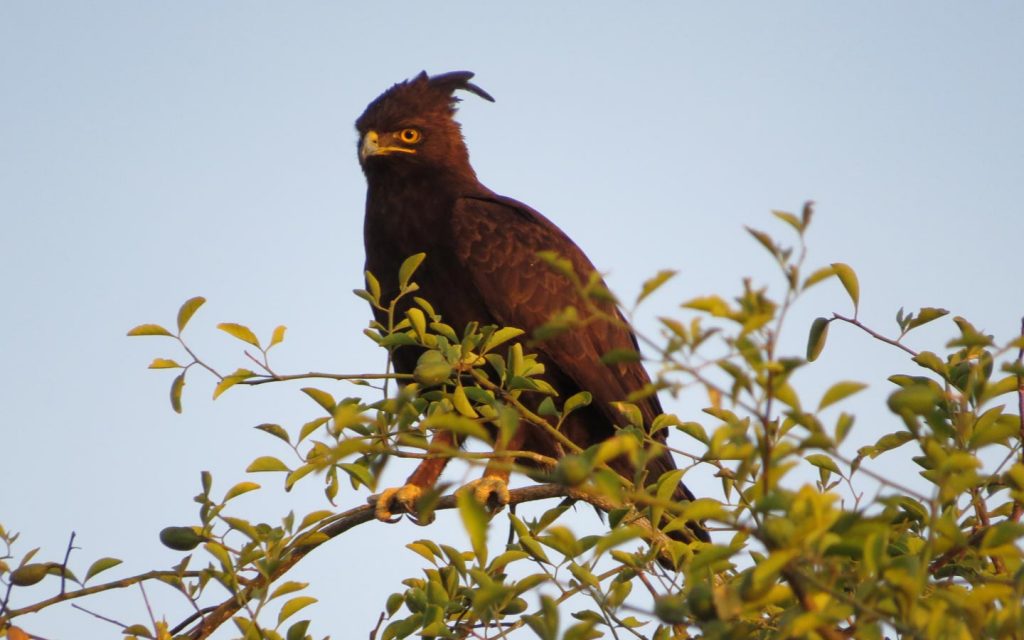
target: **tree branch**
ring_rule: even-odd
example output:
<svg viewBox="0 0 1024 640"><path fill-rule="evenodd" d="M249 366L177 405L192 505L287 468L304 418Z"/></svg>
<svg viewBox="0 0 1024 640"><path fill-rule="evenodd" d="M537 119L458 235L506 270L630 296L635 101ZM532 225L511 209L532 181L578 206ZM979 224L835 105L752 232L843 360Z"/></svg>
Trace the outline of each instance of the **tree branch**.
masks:
<svg viewBox="0 0 1024 640"><path fill-rule="evenodd" d="M350 509L333 517L327 525L318 531L326 536L305 545L296 546L269 576L262 575L248 583L241 591L211 610L186 636L193 640L198 640L209 637L220 625L227 621L249 601L258 590L264 589L283 575L317 547L357 526L375 520L373 503ZM586 502L605 511L621 506L603 496L590 493L584 488L576 488L553 484L542 484L511 490L509 505L566 496ZM638 514L629 522L645 530L653 546L662 549L670 539ZM457 508L455 494L442 496L434 507L435 511Z"/></svg>
<svg viewBox="0 0 1024 640"><path fill-rule="evenodd" d="M859 328L873 337L883 342L899 348L915 357L919 354L917 352L896 340L884 336L876 332L865 325L859 320L855 318L851 318L843 316L837 313L833 313L833 318L839 320L849 323Z"/></svg>

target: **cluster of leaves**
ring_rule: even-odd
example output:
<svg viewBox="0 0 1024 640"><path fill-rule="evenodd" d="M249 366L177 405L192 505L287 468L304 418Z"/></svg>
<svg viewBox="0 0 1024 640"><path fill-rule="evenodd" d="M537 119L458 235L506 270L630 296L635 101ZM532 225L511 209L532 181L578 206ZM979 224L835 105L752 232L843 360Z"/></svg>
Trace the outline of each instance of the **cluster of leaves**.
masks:
<svg viewBox="0 0 1024 640"><path fill-rule="evenodd" d="M188 553L175 568L68 591L69 562L33 562L34 550L13 563L15 535L0 530L7 552L0 560L0 580L8 586L0 611L0 632L13 637L15 617L104 590L158 580L176 587L197 613L173 627L161 620L121 626L126 637L206 637L229 619L244 639L308 639L309 620L290 622L295 613L316 601L283 575L313 549L374 518L372 505L336 511L343 487L373 492L388 461L450 456L477 466L505 461L542 484L513 491L512 503L562 497L560 504L531 516L511 512L497 516L466 492L444 495L443 486L419 499L416 517L425 524L437 509L456 509L470 540L469 550L426 538L407 546L426 566L387 598L372 638L496 638L519 632L546 639L736 637L1020 637L1024 622L1024 524L1024 422L1000 400L1012 394L1024 404L1024 337L1000 344L961 318L955 318L956 335L941 350L916 352L903 342L911 331L948 315L935 307L897 315L897 336L888 338L859 321L860 289L855 270L839 262L806 273L804 236L812 217L809 205L799 214L774 212L796 234L796 247L784 246L764 231L748 230L778 265L783 283L779 297L748 280L733 300L710 294L682 303L690 318L660 318L661 337L640 336L659 371L654 385L617 404L623 422L616 436L584 451L560 430L567 416L592 402L587 392L559 399L527 346L585 322L622 320L603 311L611 295L596 278L580 279L558 255L541 257L578 287L586 307L564 309L531 337L514 327L450 326L417 291L414 275L425 256L412 256L401 266L397 297L386 301L372 273L358 294L378 312L366 335L391 355L397 347L422 350L413 374L275 373L267 352L284 340L285 327L276 327L266 347L246 325L225 322L217 327L257 351L244 353L254 366L223 375L196 355L181 335L205 299L193 297L180 307L176 333L154 324L139 325L129 335L171 337L191 360L155 359L150 368L179 370L171 386L171 407L180 412L186 373L195 366L215 375L214 399L234 386L317 379L319 386L300 389L314 402L316 414L293 426L259 424L285 452L259 456L246 469L250 474L279 474L285 490L316 477L324 485L326 508L270 524L238 516L236 498L262 488L252 480L236 483L217 500L209 472L202 475L196 522L164 528L159 537L169 548ZM797 391L797 374L815 365L836 322L906 352L911 373L892 376L888 406L897 427L872 443L855 440L854 416L833 407L864 388L861 382L839 380L808 406ZM789 310L809 288L835 278L854 305L852 316L837 313L813 321L804 354L778 353ZM701 389L709 400L701 420L662 415L646 429L634 403L642 394ZM663 447L654 436L663 430L678 431L688 444L674 454L689 464L660 478L622 478L608 464L625 456L637 470ZM524 421L546 431L562 448L559 460L505 447ZM721 482L722 496L680 503L671 499L680 479L698 467ZM13 592L50 574L61 578L59 595L16 609L7 605ZM577 501L587 501L609 515L606 522L580 536L567 514ZM913 489L872 467L882 457L889 467L917 465L928 489ZM440 431L487 444L484 454L430 441ZM644 283L633 309L675 274L665 270ZM686 524L705 521L714 542L693 541ZM362 394L339 399L326 387L339 381L355 385ZM86 580L120 562L104 557L87 569ZM608 363L639 357L632 352L606 354ZM212 583L229 593L221 602L207 587ZM507 524L508 540L500 544L493 532ZM864 485L879 495L865 501Z"/></svg>

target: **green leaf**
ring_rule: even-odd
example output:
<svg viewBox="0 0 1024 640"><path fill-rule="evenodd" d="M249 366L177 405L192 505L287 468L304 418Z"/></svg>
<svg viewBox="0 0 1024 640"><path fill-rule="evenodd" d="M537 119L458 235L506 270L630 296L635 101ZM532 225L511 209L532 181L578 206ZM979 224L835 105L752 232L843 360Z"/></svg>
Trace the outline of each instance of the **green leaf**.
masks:
<svg viewBox="0 0 1024 640"><path fill-rule="evenodd" d="M316 388L306 387L300 390L305 393L318 404L329 413L333 414L336 407L336 401L330 393Z"/></svg>
<svg viewBox="0 0 1024 640"><path fill-rule="evenodd" d="M181 399L183 388L185 384L185 372L181 372L173 381L170 390L170 400L172 408L175 412L180 414L182 411Z"/></svg>
<svg viewBox="0 0 1024 640"><path fill-rule="evenodd" d="M300 591L306 588L309 583L293 581L286 581L275 588L270 597L271 600L281 596Z"/></svg>
<svg viewBox="0 0 1024 640"><path fill-rule="evenodd" d="M285 333L287 328L283 325L279 325L274 329L268 349L284 341Z"/></svg>
<svg viewBox="0 0 1024 640"><path fill-rule="evenodd" d="M104 557L94 561L87 571L85 576L84 581L88 581L92 577L99 573L122 563L122 560L110 557Z"/></svg>
<svg viewBox="0 0 1024 640"><path fill-rule="evenodd" d="M272 456L261 456L256 459L247 467L246 471L251 473L260 472L287 472L291 470L281 461L277 458Z"/></svg>
<svg viewBox="0 0 1024 640"><path fill-rule="evenodd" d="M417 253L405 259L400 267L398 276L400 289L405 289L407 286L411 277L418 268L425 258L426 253Z"/></svg>
<svg viewBox="0 0 1024 640"><path fill-rule="evenodd" d="M812 454L805 457L805 460L816 467L830 471L838 475L842 475L838 466L833 459L826 455L822 454Z"/></svg>
<svg viewBox="0 0 1024 640"><path fill-rule="evenodd" d="M637 305L654 292L670 279L675 276L678 272L674 270L669 269L665 270L661 270L654 276L650 278L643 283L641 291L634 303Z"/></svg>
<svg viewBox="0 0 1024 640"><path fill-rule="evenodd" d="M484 507L474 497L470 491L459 491L456 495L458 510L465 529L470 538L474 553L480 565L484 565L487 561L487 539L488 517Z"/></svg>
<svg viewBox="0 0 1024 640"><path fill-rule="evenodd" d="M831 266L827 266L818 269L808 276L805 280L801 288L805 290L818 283L832 276L836 275L835 269Z"/></svg>
<svg viewBox="0 0 1024 640"><path fill-rule="evenodd" d="M310 620L302 620L295 623L290 626L287 632L285 640L306 640L308 628L310 624Z"/></svg>
<svg viewBox="0 0 1024 640"><path fill-rule="evenodd" d="M248 492L260 489L260 485L254 482L248 481L243 481L238 483L226 492L223 502L226 502L238 496Z"/></svg>
<svg viewBox="0 0 1024 640"><path fill-rule="evenodd" d="M155 358L148 367L150 369L159 369L182 368L182 366L172 359Z"/></svg>
<svg viewBox="0 0 1024 640"><path fill-rule="evenodd" d="M857 277L854 271L849 265L842 263L832 263L832 267L849 295L854 305L855 313L859 305L859 285Z"/></svg>
<svg viewBox="0 0 1024 640"><path fill-rule="evenodd" d="M610 350L601 356L600 361L606 365L612 365L622 363L633 363L642 361L640 353L633 349L627 348L617 348Z"/></svg>
<svg viewBox="0 0 1024 640"><path fill-rule="evenodd" d="M518 337L526 333L521 329L510 327L504 327L494 332L480 349L481 352L485 352L490 351L510 340Z"/></svg>
<svg viewBox="0 0 1024 640"><path fill-rule="evenodd" d="M260 346L259 340L251 330L245 326L237 323L219 323L217 328L240 340L259 348Z"/></svg>
<svg viewBox="0 0 1024 640"><path fill-rule="evenodd" d="M278 620L278 624L280 624L289 617L304 608L317 602L316 598L309 596L299 596L291 599L283 605L279 613Z"/></svg>
<svg viewBox="0 0 1024 640"><path fill-rule="evenodd" d="M365 464L349 463L337 463L338 466L360 483L372 490L376 482L370 469Z"/></svg>
<svg viewBox="0 0 1024 640"><path fill-rule="evenodd" d="M253 376L253 372L249 370L239 368L231 374L223 378L216 386L213 395L214 401L227 390L239 383Z"/></svg>
<svg viewBox="0 0 1024 640"><path fill-rule="evenodd" d="M142 324L131 329L127 334L129 336L164 336L173 337L175 336L161 326L156 324Z"/></svg>
<svg viewBox="0 0 1024 640"><path fill-rule="evenodd" d="M698 498L685 504L680 512L679 518L688 521L700 521L710 519L722 521L727 521L729 517L722 504L716 500L709 498Z"/></svg>
<svg viewBox="0 0 1024 640"><path fill-rule="evenodd" d="M809 362L813 362L818 358L826 343L830 321L822 316L814 320L809 334L806 353L806 357Z"/></svg>
<svg viewBox="0 0 1024 640"><path fill-rule="evenodd" d="M326 416L322 416L304 424L300 430L299 441L300 442L310 435L314 431L329 421L330 417Z"/></svg>
<svg viewBox="0 0 1024 640"><path fill-rule="evenodd" d="M732 313L728 304L725 300L716 295L694 298L682 304L683 307L706 312L717 317L729 317Z"/></svg>
<svg viewBox="0 0 1024 640"><path fill-rule="evenodd" d="M563 414L566 415L580 408L591 405L592 399L592 395L586 391L581 391L568 398L563 405Z"/></svg>
<svg viewBox="0 0 1024 640"><path fill-rule="evenodd" d="M416 334L420 341L425 341L426 337L426 333L427 321L426 316L422 310L416 307L412 307L406 310L406 315L410 322Z"/></svg>
<svg viewBox="0 0 1024 640"><path fill-rule="evenodd" d="M536 410L538 415L550 417L556 417L560 415L552 397L548 396L543 400Z"/></svg>
<svg viewBox="0 0 1024 640"><path fill-rule="evenodd" d="M190 299L183 303L179 309L177 316L177 324L179 332L183 331L189 321L194 314L206 301L205 297L197 296Z"/></svg>
<svg viewBox="0 0 1024 640"><path fill-rule="evenodd" d="M841 381L831 386L824 394L818 406L818 412L829 406L864 389L868 386L862 383L849 381Z"/></svg>
<svg viewBox="0 0 1024 640"><path fill-rule="evenodd" d="M771 213L776 217L790 225L798 232L802 232L804 228L802 221L793 214L788 212L777 210L772 210Z"/></svg>
<svg viewBox="0 0 1024 640"><path fill-rule="evenodd" d="M749 227L744 228L763 246L774 256L777 258L780 256L780 251L778 246L774 242L770 235L762 231Z"/></svg>
<svg viewBox="0 0 1024 640"><path fill-rule="evenodd" d="M886 434L881 436L873 447L871 457L874 458L881 453L887 451L897 448L914 439L914 435L906 431L902 431Z"/></svg>
<svg viewBox="0 0 1024 640"><path fill-rule="evenodd" d="M906 330L908 331L942 317L948 315L949 311L941 308L923 307L918 313L908 324Z"/></svg>
<svg viewBox="0 0 1024 640"><path fill-rule="evenodd" d="M699 423L691 421L681 423L676 428L697 440L705 444L709 444L709 439L703 426Z"/></svg>
<svg viewBox="0 0 1024 640"><path fill-rule="evenodd" d="M290 437L286 430L279 425L270 423L266 423L255 426L254 428L270 434L290 444Z"/></svg>
<svg viewBox="0 0 1024 640"><path fill-rule="evenodd" d="M334 512L330 510L316 510L304 516L298 528L300 531L334 514Z"/></svg>
<svg viewBox="0 0 1024 640"><path fill-rule="evenodd" d="M379 304L381 295L381 287L377 278L369 271L365 271L364 273L369 293L371 297L371 302Z"/></svg>
<svg viewBox="0 0 1024 640"><path fill-rule="evenodd" d="M949 379L949 371L945 362L934 353L930 351L922 351L911 359L921 366L930 370L940 375L945 379Z"/></svg>
<svg viewBox="0 0 1024 640"><path fill-rule="evenodd" d="M570 573L582 584L595 588L599 587L599 581L595 575L584 567L579 565L575 562L570 562L569 568Z"/></svg>
<svg viewBox="0 0 1024 640"><path fill-rule="evenodd" d="M452 413L436 413L423 420L422 425L427 428L436 429L452 432L458 435L471 436L487 442L491 440L488 432L481 424L471 419Z"/></svg>

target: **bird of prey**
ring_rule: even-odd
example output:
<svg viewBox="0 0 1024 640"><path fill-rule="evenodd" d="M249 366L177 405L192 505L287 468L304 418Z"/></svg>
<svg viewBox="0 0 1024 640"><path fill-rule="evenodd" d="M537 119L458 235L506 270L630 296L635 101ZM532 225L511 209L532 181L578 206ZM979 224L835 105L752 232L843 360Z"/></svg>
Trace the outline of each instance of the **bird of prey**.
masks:
<svg viewBox="0 0 1024 640"><path fill-rule="evenodd" d="M371 102L356 122L359 160L367 181L364 233L366 269L379 280L384 302L392 299L399 290L398 271L405 258L421 252L427 254L415 277L419 296L427 300L449 325L459 330L471 322L520 328L528 335L570 305L582 312L587 306L576 285L537 256L539 252L552 252L568 260L583 282L598 275L583 251L549 219L521 202L494 193L476 178L455 112L457 91L467 91L493 103L491 95L471 82L473 72L457 71L431 76L425 72L393 86ZM583 449L613 436L616 425L627 424L613 404L650 384L650 377L640 362L632 360L606 365L601 356L614 350L638 350L636 338L612 301L597 301L605 318L580 324L562 334L530 345L545 369L544 379L558 392L559 402L583 390L593 395L591 404L571 413L562 425L562 433ZM384 521L395 512L415 513L416 500L437 482L447 460L435 458L422 461L403 487L385 490L377 500L376 516ZM505 450L526 450L556 459L562 450L550 434L524 420ZM507 503L508 465L492 462L472 487L479 500ZM393 361L397 372L412 373L422 349L410 346L396 349ZM647 464L648 483L676 467L670 453L665 450ZM650 394L636 402L647 428L662 410L656 395ZM456 447L455 435L442 431L435 434L434 448ZM612 465L623 477L632 478L635 470L618 458ZM674 498L691 501L694 495L680 483ZM695 535L706 540L708 534L697 524L690 525ZM380 323L386 320L380 310L374 310ZM654 436L664 442L665 429ZM540 400L524 401L536 408Z"/></svg>

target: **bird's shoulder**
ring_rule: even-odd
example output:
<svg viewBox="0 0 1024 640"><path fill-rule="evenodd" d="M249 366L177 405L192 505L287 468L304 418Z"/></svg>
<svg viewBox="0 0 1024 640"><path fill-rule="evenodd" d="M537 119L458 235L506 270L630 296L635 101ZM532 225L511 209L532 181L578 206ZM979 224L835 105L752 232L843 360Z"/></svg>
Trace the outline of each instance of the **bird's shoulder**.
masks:
<svg viewBox="0 0 1024 640"><path fill-rule="evenodd" d="M536 255L542 251L549 251L570 260L580 275L584 276L594 270L594 266L572 239L548 218L528 205L509 197L484 192L460 197L455 201L452 218L452 232L458 257L464 262L497 269L511 268L550 271Z"/></svg>

